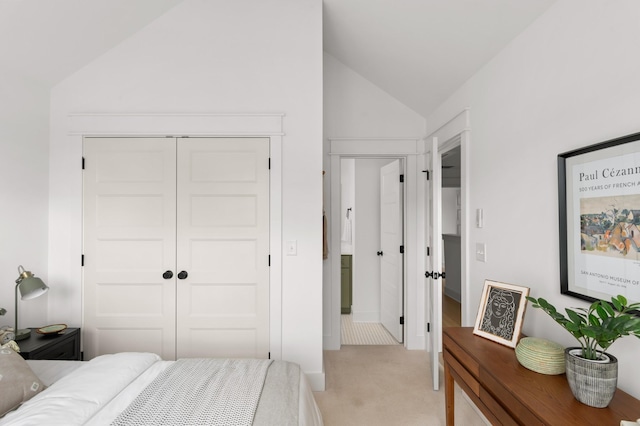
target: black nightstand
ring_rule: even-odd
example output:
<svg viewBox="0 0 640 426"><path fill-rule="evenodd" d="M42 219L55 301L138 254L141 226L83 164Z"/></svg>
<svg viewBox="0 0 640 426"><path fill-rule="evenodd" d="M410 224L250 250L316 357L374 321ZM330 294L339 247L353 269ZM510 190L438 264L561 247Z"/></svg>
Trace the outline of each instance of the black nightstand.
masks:
<svg viewBox="0 0 640 426"><path fill-rule="evenodd" d="M35 328L31 328L31 336L27 339L15 342L20 346L20 355L25 359L35 360L37 359L44 360L82 360L80 348L80 328L67 328L62 333L54 335L42 335L37 333Z"/></svg>

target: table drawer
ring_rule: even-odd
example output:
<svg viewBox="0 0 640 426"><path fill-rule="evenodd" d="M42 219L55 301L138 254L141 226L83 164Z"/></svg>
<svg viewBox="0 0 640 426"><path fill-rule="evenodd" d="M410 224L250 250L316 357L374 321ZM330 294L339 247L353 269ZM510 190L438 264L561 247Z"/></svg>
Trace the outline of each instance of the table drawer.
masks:
<svg viewBox="0 0 640 426"><path fill-rule="evenodd" d="M21 346L21 354L25 359L40 360L81 360L80 345L80 336L79 329L67 330L65 334L47 337L40 336L32 333L31 339Z"/></svg>
<svg viewBox="0 0 640 426"><path fill-rule="evenodd" d="M72 360L79 359L79 356L74 339L66 339L54 345L44 348L43 350L32 353L33 359L63 360Z"/></svg>
<svg viewBox="0 0 640 426"><path fill-rule="evenodd" d="M458 362L472 374L475 378L479 377L480 368L479 364L467 351L462 348L448 336L446 334L442 336L444 337L443 343L446 348Z"/></svg>
<svg viewBox="0 0 640 426"><path fill-rule="evenodd" d="M480 397L480 389L481 387L479 381L460 363L458 361L453 354L449 352L449 346L447 346L443 354L444 360L446 365L452 370L452 374L460 379L461 386L466 386L475 396Z"/></svg>

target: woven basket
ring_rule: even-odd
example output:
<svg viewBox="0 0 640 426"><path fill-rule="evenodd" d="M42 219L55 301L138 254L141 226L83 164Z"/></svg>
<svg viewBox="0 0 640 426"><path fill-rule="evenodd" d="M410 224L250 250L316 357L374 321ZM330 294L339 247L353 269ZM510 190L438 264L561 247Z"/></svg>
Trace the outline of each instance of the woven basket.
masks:
<svg viewBox="0 0 640 426"><path fill-rule="evenodd" d="M542 374L553 375L561 374L565 372L565 360L564 347L554 342L545 339L533 337L525 337L520 340L515 349L517 359L522 366L531 370Z"/></svg>
<svg viewBox="0 0 640 426"><path fill-rule="evenodd" d="M609 362L588 360L573 354L575 352L581 353L581 348L569 348L565 349L566 371L567 379L573 394L577 400L587 405L598 408L603 408L608 406L614 395L617 388L618 366L618 362L616 358L609 354L602 354L609 358Z"/></svg>

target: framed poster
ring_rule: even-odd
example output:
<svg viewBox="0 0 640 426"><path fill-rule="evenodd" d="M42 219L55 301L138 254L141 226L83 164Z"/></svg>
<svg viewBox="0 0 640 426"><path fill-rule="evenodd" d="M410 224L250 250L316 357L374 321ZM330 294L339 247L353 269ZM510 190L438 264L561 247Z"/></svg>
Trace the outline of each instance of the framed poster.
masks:
<svg viewBox="0 0 640 426"><path fill-rule="evenodd" d="M494 281L486 280L484 286L478 313L473 333L510 347L515 347L520 337L526 304L526 298L529 294L529 288Z"/></svg>
<svg viewBox="0 0 640 426"><path fill-rule="evenodd" d="M558 155L560 254L561 293L590 301L601 299L609 301L612 296L623 295L632 303L640 301L640 133L637 133Z"/></svg>

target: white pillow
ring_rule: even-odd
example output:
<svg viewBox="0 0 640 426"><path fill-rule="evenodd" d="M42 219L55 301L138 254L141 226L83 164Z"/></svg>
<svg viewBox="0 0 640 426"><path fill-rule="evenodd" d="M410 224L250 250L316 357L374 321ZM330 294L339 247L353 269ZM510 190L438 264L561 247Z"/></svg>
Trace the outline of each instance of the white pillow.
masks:
<svg viewBox="0 0 640 426"><path fill-rule="evenodd" d="M0 417L17 407L43 390L45 386L33 372L25 360L13 350L8 348L0 348L0 396Z"/></svg>

